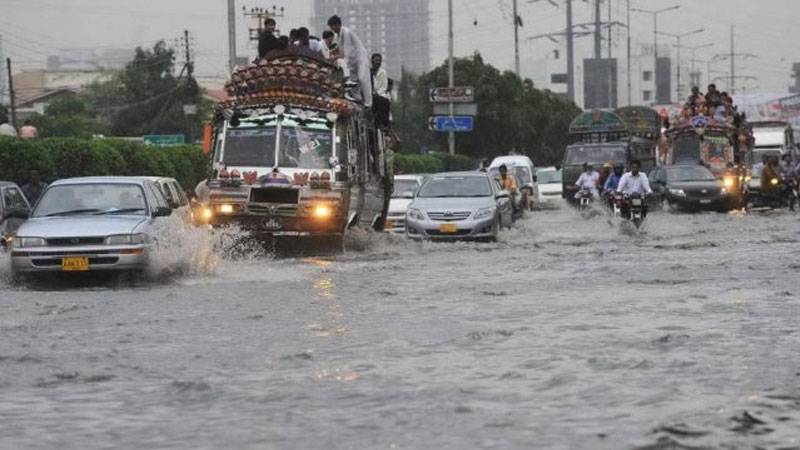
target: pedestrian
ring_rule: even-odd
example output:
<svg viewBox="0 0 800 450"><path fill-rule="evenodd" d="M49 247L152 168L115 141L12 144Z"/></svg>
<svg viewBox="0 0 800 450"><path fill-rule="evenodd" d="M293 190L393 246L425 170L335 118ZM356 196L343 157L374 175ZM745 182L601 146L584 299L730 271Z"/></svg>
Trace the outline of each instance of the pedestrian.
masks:
<svg viewBox="0 0 800 450"><path fill-rule="evenodd" d="M27 199L30 205L35 205L48 185L42 181L39 170L30 170L28 182L24 184L21 188Z"/></svg>
<svg viewBox="0 0 800 450"><path fill-rule="evenodd" d="M711 112L715 112L716 108L722 105L722 97L720 93L717 89L715 84L708 84L708 89L705 97L705 101L706 105Z"/></svg>
<svg viewBox="0 0 800 450"><path fill-rule="evenodd" d="M327 60L331 60L331 46L333 42L335 36L333 32L329 30L325 30L322 34L322 38L321 42L322 50L323 57Z"/></svg>
<svg viewBox="0 0 800 450"><path fill-rule="evenodd" d="M351 95L356 101L360 101L367 107L372 107L372 92L370 80L370 65L369 56L365 47L356 33L347 27L343 26L340 16L333 15L327 22L330 29L338 35L337 44L341 51L341 55L349 67L349 72L352 82L352 77L356 77L359 86L351 91Z"/></svg>
<svg viewBox="0 0 800 450"><path fill-rule="evenodd" d="M371 74L373 102L373 109L376 126L380 128L388 128L390 125L390 116L391 104L389 90L388 76L383 64L383 58L381 54L375 52L371 59Z"/></svg>

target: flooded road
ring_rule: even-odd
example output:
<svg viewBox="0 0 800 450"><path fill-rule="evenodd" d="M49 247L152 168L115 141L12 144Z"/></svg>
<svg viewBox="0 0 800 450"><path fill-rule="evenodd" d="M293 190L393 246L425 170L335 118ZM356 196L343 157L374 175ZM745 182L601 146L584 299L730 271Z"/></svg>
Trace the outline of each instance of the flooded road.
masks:
<svg viewBox="0 0 800 450"><path fill-rule="evenodd" d="M4 259L0 297L0 447L44 449L147 448L171 449L538 448L561 449L800 448L800 260L800 227L797 215L652 215L643 234L631 237L602 217L585 220L569 209L532 214L495 244L431 244L381 236L362 236L342 256L309 258L250 258L192 263L187 273L144 283L46 288L10 284Z"/></svg>

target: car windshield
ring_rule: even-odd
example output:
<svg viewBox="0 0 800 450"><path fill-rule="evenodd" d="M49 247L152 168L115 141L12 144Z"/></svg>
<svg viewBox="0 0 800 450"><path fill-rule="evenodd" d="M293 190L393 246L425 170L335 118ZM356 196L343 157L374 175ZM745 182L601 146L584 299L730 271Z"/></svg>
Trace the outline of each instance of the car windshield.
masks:
<svg viewBox="0 0 800 450"><path fill-rule="evenodd" d="M279 166L287 168L322 169L331 169L330 160L333 153L333 132L325 126L301 127L288 120L282 124L281 130Z"/></svg>
<svg viewBox="0 0 800 450"><path fill-rule="evenodd" d="M689 163L693 164L698 162L700 158L700 154L701 142L700 137L694 134L690 134L677 137L673 140L672 152L673 156L673 163Z"/></svg>
<svg viewBox="0 0 800 450"><path fill-rule="evenodd" d="M52 186L45 192L33 213L33 217L110 214L121 213L136 215L146 215L147 209L144 193L140 185L132 184L106 183L92 183L90 184L72 184Z"/></svg>
<svg viewBox="0 0 800 450"><path fill-rule="evenodd" d="M414 194L419 187L419 183L415 180L401 180L395 179L394 184L392 198L412 198ZM410 193L412 195L407 195Z"/></svg>
<svg viewBox="0 0 800 450"><path fill-rule="evenodd" d="M226 134L223 161L227 166L262 167L273 167L275 159L276 127L251 127L249 128L242 128L228 129Z"/></svg>
<svg viewBox="0 0 800 450"><path fill-rule="evenodd" d="M538 184L550 184L561 183L562 180L561 171L551 170L546 170L542 171L538 171L537 174Z"/></svg>
<svg viewBox="0 0 800 450"><path fill-rule="evenodd" d="M673 182L709 181L714 181L715 179L714 175L707 169L701 166L695 167L681 167L671 168L666 171L667 175L667 180Z"/></svg>
<svg viewBox="0 0 800 450"><path fill-rule="evenodd" d="M599 166L606 162L619 163L624 163L626 160L626 152L624 146L575 146L568 148L565 158L566 165L580 165L587 163Z"/></svg>
<svg viewBox="0 0 800 450"><path fill-rule="evenodd" d="M491 195L492 193L488 178L479 176L464 176L462 177L450 176L448 177L436 177L429 180L423 185L419 192L418 197L423 198L471 197L486 197Z"/></svg>

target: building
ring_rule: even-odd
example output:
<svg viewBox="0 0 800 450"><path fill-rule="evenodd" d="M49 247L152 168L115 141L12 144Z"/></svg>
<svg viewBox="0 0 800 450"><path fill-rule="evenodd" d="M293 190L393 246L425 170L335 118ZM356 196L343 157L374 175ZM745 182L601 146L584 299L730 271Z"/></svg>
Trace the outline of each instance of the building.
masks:
<svg viewBox="0 0 800 450"><path fill-rule="evenodd" d="M631 60L631 105L657 105L673 103L677 98L674 87L672 68L672 60L669 56L670 47L666 46L659 46L658 79L660 85L656 87L656 78L654 68L655 64L652 44L643 44L633 49ZM627 104L627 70L624 63L619 73L619 96L621 105ZM688 82L688 77L683 79L683 83Z"/></svg>
<svg viewBox="0 0 800 450"><path fill-rule="evenodd" d="M430 69L429 0L314 0L314 24L316 29L321 30L327 29L327 19L333 15L339 15L345 25L356 32L369 52L383 54L387 70L392 78L399 79L402 67L408 72L422 73Z"/></svg>

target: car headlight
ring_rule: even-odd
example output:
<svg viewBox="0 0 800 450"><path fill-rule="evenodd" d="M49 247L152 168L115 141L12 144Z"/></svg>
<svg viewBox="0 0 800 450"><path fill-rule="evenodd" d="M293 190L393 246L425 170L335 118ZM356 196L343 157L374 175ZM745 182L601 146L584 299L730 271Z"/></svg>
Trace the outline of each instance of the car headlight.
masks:
<svg viewBox="0 0 800 450"><path fill-rule="evenodd" d="M474 220L478 220L490 217L493 217L496 213L496 208L494 207L491 207L487 208L481 209L476 212L474 216Z"/></svg>
<svg viewBox="0 0 800 450"><path fill-rule="evenodd" d="M734 187L736 183L736 180L732 177L725 177L723 180L723 184L724 188L730 189Z"/></svg>
<svg viewBox="0 0 800 450"><path fill-rule="evenodd" d="M105 240L105 245L139 245L143 244L147 242L147 236L141 232L137 234L130 234L114 235L108 236Z"/></svg>
<svg viewBox="0 0 800 450"><path fill-rule="evenodd" d="M40 237L16 237L12 242L14 247L17 248L42 247L46 245L45 239Z"/></svg>
<svg viewBox="0 0 800 450"><path fill-rule="evenodd" d="M686 196L686 194L683 189L669 189L670 194L677 196L684 197Z"/></svg>
<svg viewBox="0 0 800 450"><path fill-rule="evenodd" d="M722 194L724 196L728 194L728 189L727 189L724 187L722 187L721 190L721 196Z"/></svg>
<svg viewBox="0 0 800 450"><path fill-rule="evenodd" d="M779 184L779 180L776 178L774 178L770 180L770 183L773 185L777 185Z"/></svg>
<svg viewBox="0 0 800 450"><path fill-rule="evenodd" d="M425 216L421 210L415 209L414 210L413 208L408 210L407 214L408 218L410 218L416 220L425 220Z"/></svg>

